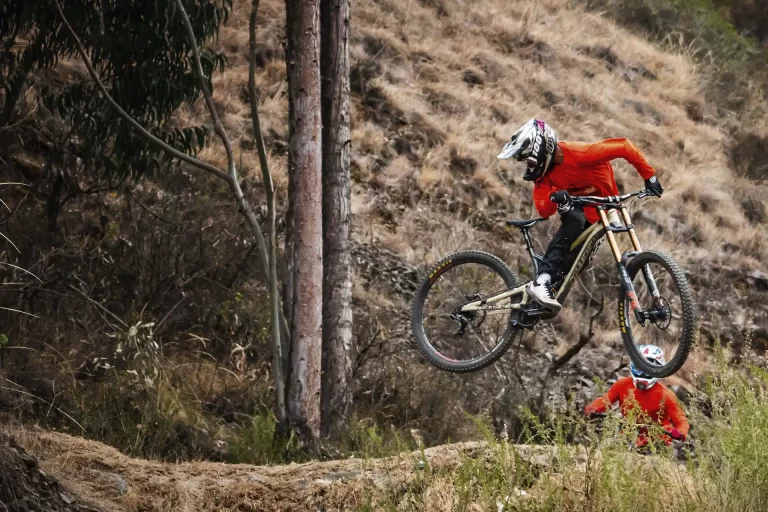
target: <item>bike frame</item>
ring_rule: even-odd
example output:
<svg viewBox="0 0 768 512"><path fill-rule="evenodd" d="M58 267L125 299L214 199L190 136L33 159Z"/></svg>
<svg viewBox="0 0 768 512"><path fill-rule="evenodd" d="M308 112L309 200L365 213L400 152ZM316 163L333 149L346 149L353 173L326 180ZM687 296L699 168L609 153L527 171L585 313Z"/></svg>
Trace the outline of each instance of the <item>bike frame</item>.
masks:
<svg viewBox="0 0 768 512"><path fill-rule="evenodd" d="M571 245L572 250L583 244L581 249L569 272L556 292L556 299L562 304L565 300L576 278L588 263L604 237L607 239L619 273L624 293L639 323L643 326L648 314L640 309L631 279L626 270L626 265L629 259L640 253L642 249L629 215L627 206L622 202L633 197L644 198L648 194L644 191L622 196L602 197L585 196L573 198L574 203L586 206L595 206L601 219L582 233ZM481 311L487 314L498 314L513 310L520 310L532 303L527 293L528 283L509 289L486 298L468 303L461 308L459 312L476 312ZM543 258L534 250L528 227L523 227L523 235L534 269L534 280L538 275L538 262ZM657 286L648 265L642 269L647 285L655 302L660 296ZM634 250L621 253L616 238L615 233L628 233ZM619 308L622 331L630 327L624 311L624 304L620 303Z"/></svg>

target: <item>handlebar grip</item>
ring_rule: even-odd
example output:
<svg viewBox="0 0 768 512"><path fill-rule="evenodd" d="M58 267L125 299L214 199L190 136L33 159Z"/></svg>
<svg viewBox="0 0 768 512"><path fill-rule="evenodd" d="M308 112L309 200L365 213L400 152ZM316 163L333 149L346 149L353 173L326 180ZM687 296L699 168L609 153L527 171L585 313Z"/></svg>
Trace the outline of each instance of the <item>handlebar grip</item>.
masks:
<svg viewBox="0 0 768 512"><path fill-rule="evenodd" d="M562 204L568 202L571 198L570 194L566 190L561 190L555 192L550 195L550 200L555 203Z"/></svg>

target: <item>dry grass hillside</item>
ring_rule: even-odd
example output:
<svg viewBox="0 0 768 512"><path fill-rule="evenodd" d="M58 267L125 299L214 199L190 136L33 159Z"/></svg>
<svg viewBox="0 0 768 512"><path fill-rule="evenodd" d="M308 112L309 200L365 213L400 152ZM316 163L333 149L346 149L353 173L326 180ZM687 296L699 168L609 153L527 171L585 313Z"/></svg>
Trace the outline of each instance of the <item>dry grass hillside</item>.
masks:
<svg viewBox="0 0 768 512"><path fill-rule="evenodd" d="M588 13L568 1L466 2L455 0L356 2L354 13L352 55L354 200L357 238L382 245L414 264L425 264L458 247L484 243L501 250L494 220L508 216L531 216L530 185L521 181L515 166L495 161L498 150L519 125L533 116L545 119L556 127L562 139L591 141L611 137L629 137L647 154L668 188L664 200L644 207L649 214L642 237L648 247L661 247L687 259L759 270L765 250L764 227L747 221L740 207L743 196L757 186L729 171L724 143L729 127L704 102L695 64L683 52L668 53L596 14ZM264 63L258 81L280 187L285 190L285 163L281 143L286 139L284 65L281 59L282 3L274 1L262 3L260 38ZM248 116L244 95L247 2L236 2L237 8L220 41L231 57L232 68L217 80L218 98L232 132L247 138ZM642 184L628 166L619 165L619 181L625 191L636 189ZM738 247L737 256L722 247L726 242ZM208 155L213 161L222 156L212 147ZM255 168L255 161L244 155L245 164Z"/></svg>
<svg viewBox="0 0 768 512"><path fill-rule="evenodd" d="M420 269L452 251L468 248L486 249L510 261L523 275L528 264L516 234L503 229L503 219L534 216L530 184L522 181L519 166L496 161L495 154L517 127L531 117L544 118L558 130L561 139L589 141L624 136L634 141L657 169L667 190L662 201L646 201L635 218L644 247L670 251L686 268L695 287L706 341L718 337L741 344L746 334L758 349L768 342L767 320L760 293L768 284L762 271L766 257L765 183L731 169L731 141L740 135L736 116L724 116L704 100L704 83L686 45L666 51L574 2L563 0L527 1L387 0L356 2L353 9L352 64L352 153L354 236L357 241L388 252L409 265ZM286 187L285 142L287 138L284 69L281 48L283 5L278 1L262 2L259 35L263 63L259 75L263 113L278 184L284 196ZM220 41L233 66L216 81L218 103L226 113L226 125L247 148L249 120L245 98L247 1L240 1ZM408 294L392 294L390 280L358 277L355 289L361 318L374 317L392 336L389 342L404 341ZM559 316L554 330L544 327L528 348L538 356L572 343L584 325L584 294L571 297L572 308ZM612 305L606 308L597 346L577 363L587 375L610 376L617 360L612 359L598 370L593 368L616 344ZM639 190L643 181L622 161L615 166L622 191ZM553 221L536 233L544 243L557 225ZM256 169L255 155L244 153L246 168ZM222 153L212 146L205 156L219 162ZM691 379L695 364L689 364L681 377ZM757 131L767 128L758 119ZM610 300L615 292L603 290Z"/></svg>
<svg viewBox="0 0 768 512"><path fill-rule="evenodd" d="M380 443L414 447L407 430L419 428L427 444L477 438L477 427L468 415L487 414L497 430L521 433L520 405L570 402L575 410L601 386L592 380L612 380L627 362L615 326L615 274L605 247L570 297L566 311L525 338L518 358L508 357L482 373L454 376L429 367L413 349L408 324L412 291L424 268L448 253L468 247L493 252L525 278L528 264L518 234L505 229L504 219L536 216L520 164L496 161L497 152L520 125L532 117L548 120L564 140L592 141L612 137L630 137L658 170L666 190L662 201L645 201L633 216L644 246L670 252L687 269L701 316L702 342L683 370L668 382L694 393L714 339L733 343L736 357L751 348L763 356L768 345L768 275L763 271L768 254L765 172L760 148L768 148L765 102L760 87L753 87L743 112L732 112L705 99L712 96L688 44L654 44L573 0L355 0L352 7L351 72L355 338L355 410L350 433L353 452L367 435ZM30 199L9 189L7 201L21 205L4 232L21 248L18 264L40 275L45 284L3 290L3 305L37 314L40 318L6 316L11 347L0 352L0 412L109 442L129 454L174 460L205 459L274 463L291 457L272 447L270 350L263 283L243 225L224 186L182 167L137 183L76 195L62 207L58 231L46 231L46 193ZM285 4L280 0L260 1L257 74L262 122L278 193L278 210L285 211L287 182L287 92L283 46ZM247 100L248 0L234 0L234 9L216 44L229 58L229 68L214 78L215 100L246 179L246 192L260 200L259 173ZM603 293L608 298L593 341L553 379L541 380L551 361L586 330L588 314ZM201 101L178 112L173 122L188 125L209 122ZM643 182L630 166L619 161L616 179L624 192L638 190ZM58 66L53 84L87 78L78 64L66 60ZM199 157L224 166L224 150L213 137ZM535 235L543 245L556 227L557 221L536 228ZM159 372L145 386L126 371ZM117 342L127 340L132 344L131 361L116 351ZM24 155L33 160L42 149L27 140ZM30 92L28 111L38 111Z"/></svg>
<svg viewBox="0 0 768 512"><path fill-rule="evenodd" d="M393 0L355 3L352 47L354 215L356 239L387 249L415 266L432 263L447 252L466 247L482 247L516 260L520 255L515 238L503 233L501 219L536 215L530 199L531 185L520 180L521 169L494 159L499 149L518 126L531 117L544 118L558 130L561 139L589 141L624 136L636 142L659 172L667 191L662 201L645 203L638 224L645 247L667 250L697 270L710 266L726 266L745 271L761 270L767 252L764 222L756 222L745 198L761 197L765 185L739 176L729 168L728 143L734 122L716 117L714 109L705 103L696 66L681 47L678 52L668 52L569 1L464 2L457 0ZM279 188L286 190L285 141L287 137L284 64L281 59L282 3L268 0L261 7L259 38L263 63L259 76L263 111ZM226 113L226 126L247 146L249 121L245 100L247 2L240 1L221 39L233 67L216 80L218 103ZM622 162L618 164L617 178L623 191L636 190L643 184L632 168ZM205 155L216 162L224 158L213 144ZM245 168L256 168L255 155L244 153Z"/></svg>

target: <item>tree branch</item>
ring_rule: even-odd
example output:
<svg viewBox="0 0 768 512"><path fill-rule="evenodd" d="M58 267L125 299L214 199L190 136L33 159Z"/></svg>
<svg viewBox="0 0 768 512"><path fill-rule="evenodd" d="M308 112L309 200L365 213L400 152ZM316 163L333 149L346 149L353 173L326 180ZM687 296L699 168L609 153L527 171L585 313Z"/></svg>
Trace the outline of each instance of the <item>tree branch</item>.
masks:
<svg viewBox="0 0 768 512"><path fill-rule="evenodd" d="M110 311L104 306L90 297L86 294L72 285L68 285L70 289L74 291L109 315L126 328L130 327L121 319L116 315Z"/></svg>
<svg viewBox="0 0 768 512"><path fill-rule="evenodd" d="M278 423L284 425L288 419L285 401L285 388L286 384L285 371L283 364L283 350L280 334L281 327L280 322L282 310L278 288L276 259L277 255L275 227L275 208L274 187L268 164L265 146L261 129L258 108L258 97L255 80L256 56L256 21L260 0L253 0L249 24L249 82L248 86L253 128L253 133L257 146L264 188L267 200L268 255L269 267L270 306L273 350L273 369L276 399L275 409ZM283 328L287 337L288 331L287 321L282 317L284 324Z"/></svg>
<svg viewBox="0 0 768 512"><path fill-rule="evenodd" d="M111 96L96 72L80 40L63 13L59 0L53 0L59 16L74 40L78 53L81 57L89 73L107 102L115 109L117 113L139 132L144 138L164 151L181 160L212 174L228 183L242 213L248 223L259 250L265 282L270 283L270 262L266 244L256 215L244 195L240 186L231 145L214 105L202 68L199 51L190 20L181 0L176 1L177 6L186 30L189 43L192 48L195 71L217 134L224 144L228 161L228 173L214 166L175 149L152 134L126 112ZM280 320L287 336L288 326L282 311L280 311ZM274 213L271 221L274 225Z"/></svg>
<svg viewBox="0 0 768 512"><path fill-rule="evenodd" d="M538 400L538 408L540 409L543 404L546 387L547 384L558 370L566 364L582 350L594 337L594 332L593 328L594 322L603 311L605 301L602 295L600 306L598 310L590 317L589 326L587 334L580 334L578 342L572 346L562 355L553 361L542 380L542 386Z"/></svg>
<svg viewBox="0 0 768 512"><path fill-rule="evenodd" d="M146 139L153 144L175 157L198 168L206 171L226 181L230 179L228 174L214 166L173 148L157 137L150 132L128 114L111 96L95 70L79 38L65 16L61 7L59 0L52 0L60 18L74 40L78 53L83 61L91 77L94 81L107 102L113 107L122 118L132 126Z"/></svg>
<svg viewBox="0 0 768 512"><path fill-rule="evenodd" d="M198 79L205 96L207 105L213 119L216 129L226 148L228 161L228 174L227 181L243 215L246 219L256 240L260 255L265 281L269 284L270 268L267 247L257 217L245 196L239 183L234 157L228 138L222 126L208 90L202 68L194 34L188 16L181 0L177 0L177 6L186 28L188 41L193 48L193 58ZM287 333L288 331L287 323L281 311L281 320Z"/></svg>
<svg viewBox="0 0 768 512"><path fill-rule="evenodd" d="M177 5L182 21L187 33L188 40L192 49L195 71L198 77L201 89L205 98L205 102L214 124L214 129L224 144L228 162L229 170L229 179L237 180L235 165L235 161L230 141L224 129L217 111L213 102L212 95L205 78L200 59L200 54L195 37L193 28L183 4L182 0L177 0Z"/></svg>

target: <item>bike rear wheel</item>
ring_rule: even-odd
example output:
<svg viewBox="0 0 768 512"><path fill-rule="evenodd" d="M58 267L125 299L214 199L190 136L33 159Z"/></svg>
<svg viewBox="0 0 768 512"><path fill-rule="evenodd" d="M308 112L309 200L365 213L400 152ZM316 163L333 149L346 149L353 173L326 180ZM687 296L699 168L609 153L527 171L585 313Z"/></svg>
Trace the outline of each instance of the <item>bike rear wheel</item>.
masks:
<svg viewBox="0 0 768 512"><path fill-rule="evenodd" d="M668 254L655 251L645 251L635 256L627 266L627 271L631 279L640 308L652 317L641 324L635 316L631 307L629 297L621 290L619 300L619 319L622 336L625 346L636 367L651 377L666 377L672 375L682 367L695 343L697 332L697 321L692 293L682 270ZM639 349L640 345L657 345L665 352L666 365L654 365L641 356ZM653 298L651 288L646 271L650 271L659 293L659 297Z"/></svg>
<svg viewBox="0 0 768 512"><path fill-rule="evenodd" d="M412 331L419 349L429 362L443 370L459 373L477 371L493 363L505 353L516 330L510 323L511 310L488 312L460 312L461 307L470 302L478 300L517 286L517 279L504 262L491 254L477 251L464 251L446 257L433 267L417 289L412 308Z"/></svg>

